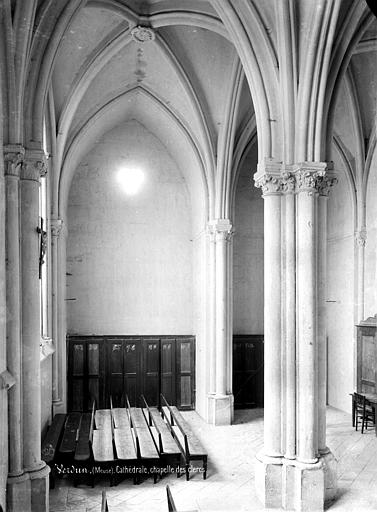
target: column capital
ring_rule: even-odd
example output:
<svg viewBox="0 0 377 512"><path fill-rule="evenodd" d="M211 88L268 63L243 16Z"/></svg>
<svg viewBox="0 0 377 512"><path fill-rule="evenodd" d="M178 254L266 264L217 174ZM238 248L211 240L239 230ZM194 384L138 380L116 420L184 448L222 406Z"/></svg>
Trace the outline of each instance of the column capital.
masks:
<svg viewBox="0 0 377 512"><path fill-rule="evenodd" d="M283 163L271 158L265 158L262 162L258 162L257 171L254 175L255 186L262 189L263 196L274 195L280 195L282 191L282 178L281 174L282 164Z"/></svg>
<svg viewBox="0 0 377 512"><path fill-rule="evenodd" d="M355 232L355 239L359 247L364 247L366 246L367 238L367 232L366 227L363 227Z"/></svg>
<svg viewBox="0 0 377 512"><path fill-rule="evenodd" d="M50 222L51 235L55 238L59 238L60 235L64 224L62 219L56 218L58 219L51 219Z"/></svg>
<svg viewBox="0 0 377 512"><path fill-rule="evenodd" d="M24 160L22 166L21 179L35 181L39 182L41 177L44 177L47 173L47 157L43 150L26 150Z"/></svg>
<svg viewBox="0 0 377 512"><path fill-rule="evenodd" d="M4 155L4 161L5 165L4 172L5 176L9 176L20 177L21 165L24 159L25 151L24 147L19 144L6 144L3 149Z"/></svg>
<svg viewBox="0 0 377 512"><path fill-rule="evenodd" d="M224 239L225 240L230 240L233 234L233 228L231 223L229 219L215 219L208 222L207 227L208 233L216 238L216 240Z"/></svg>
<svg viewBox="0 0 377 512"><path fill-rule="evenodd" d="M292 166L292 170L296 178L296 193L306 192L309 195L318 194L322 196L328 196L331 187L335 184L337 180L333 172L333 166L332 162L329 163L325 162L301 162Z"/></svg>

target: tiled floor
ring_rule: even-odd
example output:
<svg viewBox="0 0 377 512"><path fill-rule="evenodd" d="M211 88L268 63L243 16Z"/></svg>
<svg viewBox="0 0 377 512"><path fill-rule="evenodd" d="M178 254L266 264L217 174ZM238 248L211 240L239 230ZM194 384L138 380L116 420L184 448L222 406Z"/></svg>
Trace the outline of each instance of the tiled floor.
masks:
<svg viewBox="0 0 377 512"><path fill-rule="evenodd" d="M133 485L131 479L127 479L118 485L110 488L108 480L98 481L94 489L84 486L74 488L71 481L66 478L57 480L56 488L50 492L50 512L101 512L101 489L106 488L110 512L167 511L165 484L169 483L178 510L183 511L193 510L204 511L254 511L263 509L255 494L254 487L254 470L253 463L255 455L262 446L263 428L263 410L236 411L234 425L227 427L215 427L205 424L195 412L183 413L208 451L209 459L207 480L203 481L201 473L192 472L190 481L186 482L184 478L177 479L175 475L166 476L155 485L150 478L137 486ZM348 414L329 408L328 413L328 445L338 460L339 493L338 499L326 508L331 512L345 511L350 512L377 511L377 440L372 429L362 435L351 427L351 420Z"/></svg>

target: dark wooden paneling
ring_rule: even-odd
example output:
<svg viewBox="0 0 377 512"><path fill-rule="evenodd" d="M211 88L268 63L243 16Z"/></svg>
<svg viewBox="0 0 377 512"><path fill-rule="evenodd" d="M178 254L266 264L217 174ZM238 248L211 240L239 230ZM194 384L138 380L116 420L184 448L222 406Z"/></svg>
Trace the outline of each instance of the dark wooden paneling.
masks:
<svg viewBox="0 0 377 512"><path fill-rule="evenodd" d="M371 393L373 394L377 392L377 322L376 317L371 317L357 325L357 391L363 393Z"/></svg>
<svg viewBox="0 0 377 512"><path fill-rule="evenodd" d="M176 404L176 343L175 339L161 339L161 391L169 403Z"/></svg>
<svg viewBox="0 0 377 512"><path fill-rule="evenodd" d="M194 408L194 389L195 377L194 373L195 363L194 338L176 338L176 359L177 375L176 379L177 383L177 406L182 409L190 409Z"/></svg>
<svg viewBox="0 0 377 512"><path fill-rule="evenodd" d="M125 345L124 352L124 392L128 397L131 406L139 406L139 398L141 391L141 360L140 362L141 354L141 342L140 338L131 338L125 340L124 345Z"/></svg>
<svg viewBox="0 0 377 512"><path fill-rule="evenodd" d="M259 335L234 335L233 340L233 390L235 407L240 408L263 406L264 384L264 349L263 336Z"/></svg>
<svg viewBox="0 0 377 512"><path fill-rule="evenodd" d="M143 395L145 396L147 403L153 406L157 406L159 404L160 386L160 340L156 337L151 339L144 339L143 342L142 374L143 380Z"/></svg>
<svg viewBox="0 0 377 512"><path fill-rule="evenodd" d="M149 405L158 406L161 391L170 403L184 409L193 409L195 401L194 387L195 383L195 338L191 336L182 336L178 338L171 336L70 336L68 340L68 392L69 396L68 411L90 411L93 400L96 400L97 408L108 408L112 397L113 406L124 406L126 394L132 406L139 406L141 393L145 396Z"/></svg>

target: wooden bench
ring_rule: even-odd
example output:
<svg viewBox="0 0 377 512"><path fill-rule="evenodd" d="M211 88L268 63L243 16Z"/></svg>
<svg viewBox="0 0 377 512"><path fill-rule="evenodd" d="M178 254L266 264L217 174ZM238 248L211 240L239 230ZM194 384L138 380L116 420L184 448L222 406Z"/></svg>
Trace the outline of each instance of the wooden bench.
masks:
<svg viewBox="0 0 377 512"><path fill-rule="evenodd" d="M143 395L142 397L148 421L155 439L156 444L159 454L163 461L165 466L172 465L178 467L180 467L181 451L164 420L163 420L159 411L156 407L149 407Z"/></svg>
<svg viewBox="0 0 377 512"><path fill-rule="evenodd" d="M74 456L81 420L81 412L71 412L67 417L64 431L62 439L59 450L59 457L65 462L71 462Z"/></svg>
<svg viewBox="0 0 377 512"><path fill-rule="evenodd" d="M127 403L132 430L134 436L136 448L138 458L142 469L146 468L146 474L151 473L153 467L154 484L157 482L158 471L160 460L153 436L147 421L142 410L143 409L131 407L129 405L128 397L126 397L126 403ZM138 477L137 482L141 481Z"/></svg>
<svg viewBox="0 0 377 512"><path fill-rule="evenodd" d="M81 417L80 427L78 435L74 457L76 472L74 476L74 485L75 487L83 478L88 484L90 480L92 487L93 485L93 481L91 477L89 480L88 476L91 475L92 455L90 441L91 440L94 417L94 402L93 404L92 413L83 413Z"/></svg>
<svg viewBox="0 0 377 512"><path fill-rule="evenodd" d="M110 398L112 421L113 419L113 434L116 462L115 473L117 477L115 481L118 481L122 475L132 474L134 483L135 485L138 481L137 477L138 471L138 457L135 439L133 435L129 418L129 411L125 408L112 408L112 399Z"/></svg>
<svg viewBox="0 0 377 512"><path fill-rule="evenodd" d="M111 429L112 419L111 413L111 409L99 409L95 411L95 430Z"/></svg>
<svg viewBox="0 0 377 512"><path fill-rule="evenodd" d="M49 465L50 469L50 488L53 489L55 485L55 463L57 458L58 448L60 442L63 434L66 418L66 414L56 414L53 419L51 424L46 434L42 443L41 452L41 459Z"/></svg>
<svg viewBox="0 0 377 512"><path fill-rule="evenodd" d="M100 471L98 472L105 474L109 474L111 487L113 484L113 466L114 460L113 437L113 426L111 418L111 412L109 408L105 410L96 410L94 414L94 421L91 425L90 438L91 451L93 456L93 486L94 484L94 475L97 470L95 466L98 465ZM94 429L94 422L97 427L98 423L102 428L98 429Z"/></svg>
<svg viewBox="0 0 377 512"><path fill-rule="evenodd" d="M208 455L204 448L178 410L175 406L170 406L163 395L161 393L161 399L162 409L162 414L166 421L169 428L179 447L185 462L185 466L186 480L189 480L189 476L190 462L194 460L201 460L203 464L203 479L206 479L207 471L207 463Z"/></svg>

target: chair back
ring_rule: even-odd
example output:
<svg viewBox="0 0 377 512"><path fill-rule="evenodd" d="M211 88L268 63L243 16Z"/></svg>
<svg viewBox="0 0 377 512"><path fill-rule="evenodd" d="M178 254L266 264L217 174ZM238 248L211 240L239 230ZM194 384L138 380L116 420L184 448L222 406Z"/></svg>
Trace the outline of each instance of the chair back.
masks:
<svg viewBox="0 0 377 512"><path fill-rule="evenodd" d="M354 395L354 399L356 407L360 408L364 408L365 406L365 402L366 400L364 395L360 394L355 392Z"/></svg>

